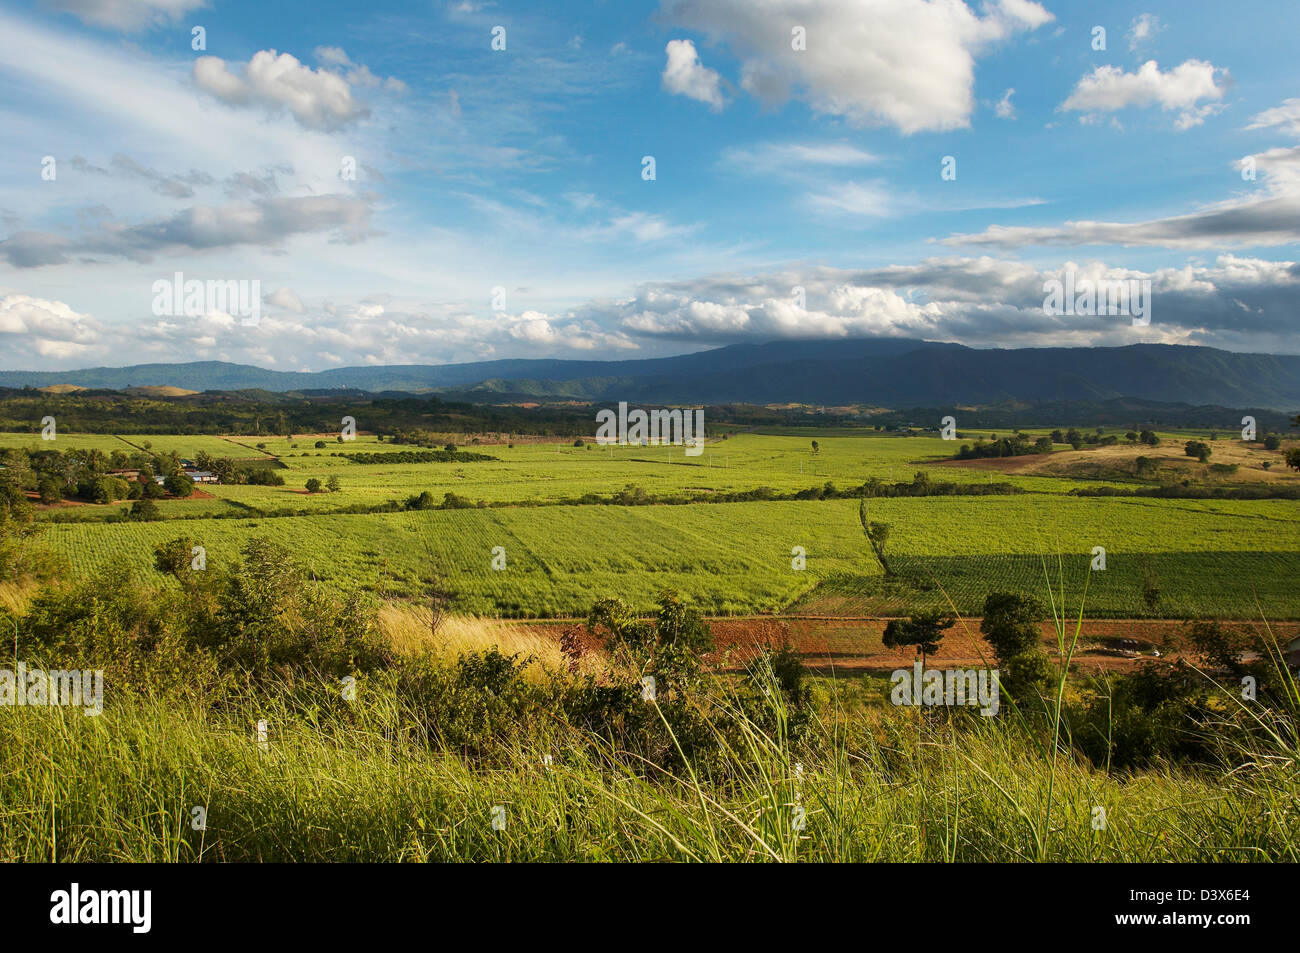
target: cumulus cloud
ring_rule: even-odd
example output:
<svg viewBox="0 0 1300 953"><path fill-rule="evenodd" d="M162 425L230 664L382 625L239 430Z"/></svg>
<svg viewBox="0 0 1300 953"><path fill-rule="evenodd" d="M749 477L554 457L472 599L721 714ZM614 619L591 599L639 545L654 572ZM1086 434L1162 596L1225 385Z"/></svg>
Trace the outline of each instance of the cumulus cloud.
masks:
<svg viewBox="0 0 1300 953"><path fill-rule="evenodd" d="M373 88L382 87L392 93L405 93L408 88L404 82L394 77L382 78L373 74L366 65L353 62L346 52L340 47L321 46L315 49L314 54L318 62L344 70L347 81L354 86Z"/></svg>
<svg viewBox="0 0 1300 953"><path fill-rule="evenodd" d="M663 87L669 92L709 104L714 110L719 110L727 103L721 88L721 77L717 72L702 65L693 42L688 39L670 40L666 47L667 60L661 79Z"/></svg>
<svg viewBox="0 0 1300 953"><path fill-rule="evenodd" d="M23 366L24 357L29 360L33 355L58 361L85 356L98 350L101 334L100 325L88 316L77 313L65 303L19 294L12 294L0 299L0 340L3 344L6 362L14 366Z"/></svg>
<svg viewBox="0 0 1300 953"><path fill-rule="evenodd" d="M175 22L188 12L206 6L206 0L43 0L43 5L50 9L74 14L85 23L130 32L136 31L152 26Z"/></svg>
<svg viewBox="0 0 1300 953"><path fill-rule="evenodd" d="M506 313L466 310L454 306L418 307L384 295L358 301L270 311L253 328L217 311L193 317L164 316L145 322L106 327L60 303L14 294L0 302L0 337L11 366L57 363L85 366L89 354L111 353L114 362L226 360L270 366L316 368L336 365L438 363L510 356L607 357L616 353L665 353L687 344L696 348L749 341L891 336L957 342L973 346L1093 346L1153 342L1208 345L1247 351L1296 353L1294 303L1300 293L1300 263L1223 255L1214 262L1141 271L1096 260L1067 260L1050 269L993 257L948 257L868 269L789 268L756 275L720 275L640 285L623 298L592 300L568 310ZM1151 281L1151 326L1134 328L1128 315L1045 315L1045 281L1064 280L1068 270L1080 279ZM281 306L297 298L280 288L266 300ZM794 288L804 289L802 307Z"/></svg>
<svg viewBox="0 0 1300 953"><path fill-rule="evenodd" d="M966 127L974 107L974 64L977 57L1001 41L1051 22L1053 16L1031 0L994 0L980 7L982 16L958 0L938 4L919 0L828 0L812 5L803 0L661 0L660 18L673 26L695 30L726 46L741 60L741 88L771 105L793 97L805 100L817 112L843 117L857 125L890 124L905 133ZM791 29L798 25L805 30L807 50L792 49Z"/></svg>
<svg viewBox="0 0 1300 953"><path fill-rule="evenodd" d="M1207 61L1189 60L1163 73L1155 60L1149 60L1131 74L1116 66L1100 66L1081 78L1062 106L1063 110L1083 113L1086 118L1130 108L1159 106L1163 111L1177 111L1176 126L1182 130L1200 124L1209 115L1221 108L1219 102L1226 91L1219 81L1225 72Z"/></svg>
<svg viewBox="0 0 1300 953"><path fill-rule="evenodd" d="M264 296L264 302L271 305L298 313L304 313L306 309L299 296L287 287L280 287L268 295Z"/></svg>
<svg viewBox="0 0 1300 953"><path fill-rule="evenodd" d="M822 268L743 278L726 276L644 285L630 298L598 309L631 336L720 344L744 340L900 336L987 346L1110 345L1147 341L1204 344L1239 349L1296 349L1293 302L1300 289L1300 267L1294 262L1222 256L1212 266L1192 265L1143 272L1092 261L1063 263L1059 269L1039 269L1024 263L986 257L931 259L917 264L862 270ZM1152 281L1152 325L1134 329L1128 316L1045 315L1043 308L1046 280L1063 280L1067 269L1078 279L1106 280L1131 279ZM791 291L796 286L804 289L807 307L799 308Z"/></svg>
<svg viewBox="0 0 1300 953"><path fill-rule="evenodd" d="M194 63L193 78L198 87L229 106L256 106L275 112L287 109L302 127L319 130L335 130L368 115L368 109L354 98L349 83L343 76L325 69L313 69L287 53L278 53L273 49L256 52L247 64L230 69L222 59L212 56L199 57Z"/></svg>

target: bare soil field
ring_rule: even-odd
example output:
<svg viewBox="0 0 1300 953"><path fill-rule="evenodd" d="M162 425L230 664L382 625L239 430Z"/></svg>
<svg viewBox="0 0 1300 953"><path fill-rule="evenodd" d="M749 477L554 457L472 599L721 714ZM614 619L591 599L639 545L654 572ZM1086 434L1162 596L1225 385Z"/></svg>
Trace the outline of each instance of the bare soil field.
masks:
<svg viewBox="0 0 1300 953"><path fill-rule="evenodd" d="M1295 441L1284 442L1278 451L1268 451L1260 443L1244 443L1239 440L1220 439L1208 442L1213 451L1208 465L1185 455L1182 443L1166 441L1157 447L1119 445L1082 450L986 459L937 461L941 465L1027 476L1052 476L1079 479L1102 479L1123 474L1136 475L1136 459L1143 456L1158 461L1159 467L1171 470L1185 479L1294 485L1300 485L1300 473L1286 468L1284 452L1295 445ZM1218 475L1209 468L1214 464L1235 464L1238 468L1235 473Z"/></svg>
<svg viewBox="0 0 1300 953"><path fill-rule="evenodd" d="M787 639L801 654L806 667L818 675L832 676L887 675L897 669L910 667L916 657L910 649L890 649L881 644L887 618L754 617L709 619L716 646L716 664L725 670L737 670L762 647L778 647ZM1166 647L1177 637L1184 624L1178 620L1084 620L1072 663L1072 672L1083 675L1104 672L1129 672L1144 660L1174 661L1180 654ZM946 667L977 667L992 663L991 653L979 630L980 618L963 618L947 631L938 652L929 657L929 663ZM567 625L571 627L582 620L528 623L531 630L558 640ZM1300 622L1274 622L1269 627L1282 646L1300 634ZM1044 649L1053 657L1058 656L1056 634L1051 622L1041 624ZM1067 638L1073 635L1073 627L1067 628Z"/></svg>

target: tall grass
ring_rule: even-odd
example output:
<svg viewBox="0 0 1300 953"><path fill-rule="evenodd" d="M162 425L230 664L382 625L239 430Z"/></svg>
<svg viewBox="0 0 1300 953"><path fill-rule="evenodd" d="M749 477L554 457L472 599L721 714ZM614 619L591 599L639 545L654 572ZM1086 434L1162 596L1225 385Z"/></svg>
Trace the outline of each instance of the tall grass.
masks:
<svg viewBox="0 0 1300 953"><path fill-rule="evenodd" d="M392 602L380 607L378 621L382 632L397 651L407 654L430 650L449 657L496 647L504 654L528 656L547 667L558 668L564 664L564 658L555 638L536 627L502 620L469 616L447 616L440 619L436 632L432 631L430 610L424 606Z"/></svg>
<svg viewBox="0 0 1300 953"><path fill-rule="evenodd" d="M802 743L791 742L780 692L771 692L768 728L743 717L730 682L712 682L708 704L742 719L742 730L729 736L722 770L693 766L671 773L612 748L609 741L563 726L542 740L525 726L491 767L415 743L410 715L383 678L363 680L357 700L341 715L303 691L249 695L216 710L199 699L120 698L96 718L71 709L0 708L0 859L12 861L480 861L484 860L907 861L1182 861L1300 859L1300 785L1295 760L1265 740L1238 769L1193 771L1167 766L1125 777L1111 777L1064 748L1047 752L1014 720L951 717L908 709L880 712L835 695L823 706ZM265 718L271 730L265 750L256 743L255 724ZM195 806L207 808L206 830L191 826ZM492 807L505 808L505 829L492 828ZM1103 831L1091 824L1097 806L1107 811Z"/></svg>

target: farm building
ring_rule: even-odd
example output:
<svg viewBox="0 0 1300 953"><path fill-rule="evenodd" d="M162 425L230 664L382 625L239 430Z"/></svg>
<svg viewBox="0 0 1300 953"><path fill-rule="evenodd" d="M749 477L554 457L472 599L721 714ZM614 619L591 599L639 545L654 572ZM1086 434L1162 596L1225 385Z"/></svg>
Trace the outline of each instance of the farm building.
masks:
<svg viewBox="0 0 1300 953"><path fill-rule="evenodd" d="M197 483L209 483L214 484L219 482L218 477L212 471L189 469L185 469L183 472Z"/></svg>

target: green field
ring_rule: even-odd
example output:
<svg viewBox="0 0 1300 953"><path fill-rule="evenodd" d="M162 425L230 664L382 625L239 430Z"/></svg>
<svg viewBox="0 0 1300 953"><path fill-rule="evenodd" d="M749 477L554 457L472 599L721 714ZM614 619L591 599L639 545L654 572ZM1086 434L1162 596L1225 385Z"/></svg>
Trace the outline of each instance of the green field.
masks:
<svg viewBox="0 0 1300 953"><path fill-rule="evenodd" d="M930 589L885 592L858 523L856 501L844 500L635 507L575 506L247 519L206 519L121 524L85 523L50 526L44 538L80 575L119 564L146 575L156 543L185 534L207 549L210 566L232 559L247 539L261 535L287 545L319 578L395 596L416 596L431 565L443 574L461 612L530 616L581 614L598 598L617 595L646 608L663 587L675 587L712 613L742 613L779 609L798 601L823 580L836 594L850 593L851 611L881 615L897 605L951 599L962 612L976 612L987 590L1004 586L1042 591L1042 556L1064 555L1069 589L1077 600L1093 546L1107 549L1107 569L1089 574L1089 616L1194 615L1300 617L1293 586L1300 566L1300 508L1290 501L1202 501L1064 497L1035 494L1016 497L917 498L870 500L871 518L891 523L896 569ZM1139 597L1146 566L1158 573L1162 603L1150 614ZM792 548L806 549L806 571L792 570ZM492 549L504 547L507 569L491 569Z"/></svg>
<svg viewBox="0 0 1300 953"><path fill-rule="evenodd" d="M976 470L934 465L954 453L954 443L934 437L860 436L818 438L820 452L813 454L810 438L743 434L712 442L700 457L686 457L681 447L572 446L572 442L468 445L464 448L498 458L490 462L357 464L349 454L412 450L416 448L379 442L371 435L341 444L331 439L323 449L314 448L315 437L261 439L180 436L60 437L57 446L128 450L149 440L155 453L174 451L189 458L202 449L216 456L253 457L275 455L283 465L284 486L221 485L202 488L219 502L203 499L160 502L165 517L229 515L243 516L326 513L396 502L427 490L440 499L449 491L474 501L546 503L577 499L586 494L608 495L632 484L653 495L726 493L769 487L778 493L791 493L832 483L843 490L874 478L887 482L910 481L917 470L927 470L933 480L958 483L1002 482L1033 492L1063 493L1076 486L1105 485L1096 481L993 474ZM46 519L102 519L103 509L86 507L41 514ZM303 488L308 479L326 480L337 474L343 487L338 493L307 495ZM32 446L30 435L0 435L0 446Z"/></svg>

